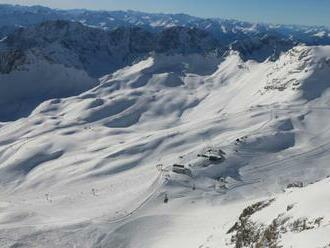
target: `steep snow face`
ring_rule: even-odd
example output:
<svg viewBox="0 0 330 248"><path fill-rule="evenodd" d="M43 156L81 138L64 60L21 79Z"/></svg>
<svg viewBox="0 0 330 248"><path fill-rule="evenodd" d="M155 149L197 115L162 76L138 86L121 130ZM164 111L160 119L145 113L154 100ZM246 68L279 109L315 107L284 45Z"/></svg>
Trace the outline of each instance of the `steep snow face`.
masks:
<svg viewBox="0 0 330 248"><path fill-rule="evenodd" d="M72 244L84 247L156 247L197 247L214 241L214 247L225 247L228 236L208 237L216 232L224 233L231 227L248 201L254 202L256 198L280 192L290 183L300 181L307 184L330 174L328 163L330 155L329 135L329 92L327 87L330 47L313 47L299 46L280 56L279 61L268 60L262 63L251 60L245 61L234 50L225 58L192 54L170 55L158 54L103 77L97 86L76 96L45 101L35 109L29 117L10 123L2 123L0 130L0 225L3 235L1 242L8 246L23 244L32 247L42 247L48 244L58 247ZM313 92L312 97L305 96L311 83L323 85L322 92ZM184 174L172 172L173 168L180 172L180 167L172 164L185 165Z"/></svg>
<svg viewBox="0 0 330 248"><path fill-rule="evenodd" d="M13 52L3 59L4 62L9 62L4 69L13 70L8 73L0 74L0 121L11 121L23 117L28 116L38 104L48 99L59 97L66 97L76 95L89 89L96 85L97 81L88 75L85 71L73 68L66 67L60 64L50 63L45 59L41 58L32 52L28 52L23 55L19 55ZM11 58L14 63L9 63Z"/></svg>
<svg viewBox="0 0 330 248"><path fill-rule="evenodd" d="M327 94L327 90L329 87L329 80L327 75L329 75L330 71L329 61L330 55L328 46L307 48L303 46L298 46L292 50L275 62L274 70L267 75L268 79L267 89L276 89L283 90L289 88L303 92L302 93L304 98L309 101L316 99L322 96L322 94Z"/></svg>

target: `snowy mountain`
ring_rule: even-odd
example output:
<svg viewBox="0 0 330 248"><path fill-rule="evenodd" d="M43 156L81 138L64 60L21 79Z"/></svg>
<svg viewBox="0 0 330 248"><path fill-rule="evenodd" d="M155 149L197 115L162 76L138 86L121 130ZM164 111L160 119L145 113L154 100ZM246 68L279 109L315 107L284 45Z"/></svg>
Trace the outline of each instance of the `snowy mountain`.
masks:
<svg viewBox="0 0 330 248"><path fill-rule="evenodd" d="M216 248L221 247L248 248L330 248L329 230L330 214L328 190L330 171L329 163L330 155L330 45L328 28L257 24L228 20L198 18L182 14L149 14L132 11L119 11L55 10L39 6L31 7L0 5L0 106L0 247L19 247L154 248L181 247Z"/></svg>
<svg viewBox="0 0 330 248"><path fill-rule="evenodd" d="M19 29L0 42L0 79L1 83L0 120L13 120L26 115L38 104L47 99L75 95L95 86L98 78L144 58L150 53L185 54L205 54L214 53L222 46L205 31L181 27L175 27L167 29L159 33L152 33L140 28L120 28L110 31L106 31L87 27L79 23L63 21L49 21L33 27ZM12 94L8 94L9 88L13 88ZM22 101L26 102L22 108Z"/></svg>
<svg viewBox="0 0 330 248"><path fill-rule="evenodd" d="M330 232L328 223L329 215L328 209L325 206L329 204L329 199L326 192L329 187L329 179L320 182L316 182L302 189L292 188L286 189L284 193L273 198L265 199L254 203L244 209L238 219L230 229L228 229L227 234L230 238L225 236L228 243L235 247L261 247L329 247L330 244L327 235ZM318 202L320 207L316 207L313 203ZM209 242L215 242L210 240Z"/></svg>
<svg viewBox="0 0 330 248"><path fill-rule="evenodd" d="M8 34L13 27L29 26L38 24L45 21L53 20L65 20L79 22L87 26L109 30L120 27L140 27L152 31L158 31L167 28L177 26L202 29L211 33L218 39L221 39L223 43L227 45L233 41L251 36L270 34L280 36L287 39L291 39L297 42L302 42L311 45L323 45L330 44L330 29L327 27L313 27L293 25L283 25L261 24L215 18L207 18L209 19L195 17L184 14L153 14L134 11L101 11L79 10L62 10L52 9L40 6L34 6L30 7L14 5L6 5L2 4L0 7L0 35L4 36Z"/></svg>
<svg viewBox="0 0 330 248"><path fill-rule="evenodd" d="M29 114L38 104L47 99L72 96L80 93L95 86L98 78L112 72L146 58L152 53L157 54L188 55L196 54L221 58L231 51L238 51L244 60L252 59L258 61L263 61L269 58L276 60L280 54L292 48L296 44L290 40L267 35L260 37L251 37L234 42L228 46L223 45L222 40L218 40L210 33L200 29L174 26L158 32L151 32L138 27L123 27L114 29L110 31L88 27L78 22L60 21L47 21L35 26L18 29L0 41L0 76L2 91L0 117L1 121L15 120ZM13 88L15 84L12 94L7 93L9 88Z"/></svg>
<svg viewBox="0 0 330 248"><path fill-rule="evenodd" d="M146 58L152 53L163 54L201 54L221 57L233 51L238 51L241 57L246 61L251 59L261 62L269 59L276 60L282 52L286 52L300 42L304 42L308 44L330 44L328 29L315 27L275 26L217 19L204 19L182 14L149 14L132 11L119 11L55 10L40 6L29 7L8 5L0 5L0 79L1 83L0 104L0 121L11 121L29 115L37 105L47 99L72 96L80 93L98 84L98 78ZM12 94L8 94L8 89L13 89Z"/></svg>
<svg viewBox="0 0 330 248"><path fill-rule="evenodd" d="M326 247L330 241L326 238L329 209L325 192L328 180L293 192L281 193L288 187L301 187L330 176L329 159L329 96L330 46L309 47L300 45L291 49L276 60L257 61L243 60L238 52L231 51L225 57L209 56L198 54L156 54L101 78L97 86L76 96L45 101L35 109L29 117L12 122L2 123L0 130L0 152L1 212L0 216L1 246L8 247L22 245L26 247L62 246L98 247L251 247L261 242L275 242L287 247ZM244 246L237 245L243 225L247 233L256 239ZM267 204L254 203L274 199ZM313 197L314 201L307 201L308 197ZM306 241L302 245L302 236Z"/></svg>

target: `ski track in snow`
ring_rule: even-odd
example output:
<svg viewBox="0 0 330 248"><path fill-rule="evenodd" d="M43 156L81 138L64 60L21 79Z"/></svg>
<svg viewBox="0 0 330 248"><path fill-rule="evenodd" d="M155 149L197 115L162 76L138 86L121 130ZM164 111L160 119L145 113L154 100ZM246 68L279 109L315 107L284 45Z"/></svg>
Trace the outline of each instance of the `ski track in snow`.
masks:
<svg viewBox="0 0 330 248"><path fill-rule="evenodd" d="M328 88L319 96L318 92L311 92L308 85L312 82L323 82L330 71L325 61L330 55L329 47L310 47L299 46L280 57L278 61L267 61L260 63L249 61L243 62L236 53L230 54L211 75L199 75L191 71L180 71L178 65L185 64L185 68L198 66L197 59L178 57L173 61L165 56L150 58L100 79L100 85L78 96L47 101L38 106L29 117L12 122L0 124L0 244L4 247L25 243L27 247L42 247L47 240L56 247L69 245L73 241L77 247L141 247L146 248L179 247L229 247L227 231L247 204L271 195L281 199L285 197L281 193L288 183L300 180L310 183L330 175L327 160L330 155L329 100ZM196 156L211 148L225 151L225 160L218 164ZM176 163L183 164L193 172L191 177L174 173L171 166ZM280 90L266 88L271 83L275 85L278 80L287 87ZM293 69L300 86L296 89L291 78ZM225 178L227 187L217 190L220 178ZM86 235L85 240L76 233L76 228ZM65 238L64 232L74 235L70 241ZM158 164L165 166L159 172L154 166ZM163 202L165 193L169 198L168 204ZM181 84L172 84L179 77ZM297 72L303 62L305 68ZM308 193L310 188L302 189Z"/></svg>

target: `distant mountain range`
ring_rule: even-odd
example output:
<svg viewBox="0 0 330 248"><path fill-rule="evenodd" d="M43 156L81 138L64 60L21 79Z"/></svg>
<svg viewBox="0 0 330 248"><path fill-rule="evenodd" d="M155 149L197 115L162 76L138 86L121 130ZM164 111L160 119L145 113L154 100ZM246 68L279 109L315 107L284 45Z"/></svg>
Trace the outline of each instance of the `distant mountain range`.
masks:
<svg viewBox="0 0 330 248"><path fill-rule="evenodd" d="M16 28L34 25L45 21L54 20L66 20L79 22L87 26L100 28L106 30L126 26L142 27L151 31L156 31L175 26L194 28L205 30L213 34L216 38L221 40L224 44L228 44L239 38L264 33L281 36L287 38L312 45L319 45L330 44L330 28L324 27L314 27L291 25L283 25L261 24L215 18L210 18L206 19L183 14L153 14L134 11L102 11L80 10L60 10L37 6L28 7L15 5L8 5L4 4L0 6L0 33L3 36L9 33Z"/></svg>
<svg viewBox="0 0 330 248"><path fill-rule="evenodd" d="M196 28L174 27L168 28L156 33L151 32L138 27L122 27L113 29L108 31L92 28L76 22L64 21L59 20L57 21L47 21L32 27L22 28L18 29L9 35L0 43L3 53L12 53L13 55L9 57L17 61L19 53L22 55L17 63L11 60L6 60L7 64L0 65L0 72L4 73L8 73L19 64L26 61L28 51L49 62L85 70L91 76L96 78L120 68L132 62L138 58L142 58L150 52L165 53L178 53L182 54L195 53L200 53L205 54L222 47L219 41L207 32ZM24 53L25 59L21 59Z"/></svg>

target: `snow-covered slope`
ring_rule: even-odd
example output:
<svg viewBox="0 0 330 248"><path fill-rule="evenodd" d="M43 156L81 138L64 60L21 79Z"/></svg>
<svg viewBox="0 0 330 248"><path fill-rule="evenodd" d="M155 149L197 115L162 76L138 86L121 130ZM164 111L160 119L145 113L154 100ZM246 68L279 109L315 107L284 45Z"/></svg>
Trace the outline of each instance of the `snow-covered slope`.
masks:
<svg viewBox="0 0 330 248"><path fill-rule="evenodd" d="M31 52L17 55L18 51L10 51L3 54L2 60L5 64L3 68L9 65L11 72L0 74L0 108L1 106L0 117L0 121L11 121L28 115L42 102L51 98L62 97L66 97L78 94L95 86L97 82L94 78L88 75L85 71L74 68L66 67L62 64L50 63L46 59ZM11 59L14 63L11 64Z"/></svg>
<svg viewBox="0 0 330 248"><path fill-rule="evenodd" d="M258 198L281 193L290 183L299 182L307 184L323 178L330 174L328 163L330 155L329 132L329 102L330 46L316 47L298 46L281 55L277 61L267 60L260 63L253 60L244 61L238 53L233 51L223 58L211 55L183 54L157 54L101 78L97 86L77 96L47 100L36 108L29 117L10 123L2 123L0 130L0 229L0 241L3 248L21 245L27 247L131 247L221 247L232 246L229 241L233 234L225 234L235 222L247 203L252 204ZM259 213L272 209L272 215L265 214L269 219L253 217L257 223L267 223L283 212L282 207L297 201L297 205L306 206L305 195L312 194L317 199L322 198L321 188L329 183L325 181L316 186L296 193L297 197L285 194ZM326 213L328 205L324 205L319 211L305 217L312 221L319 217L324 217L323 226L328 221ZM313 202L304 213L297 206L290 210L294 214L288 223L308 214L307 210L319 204ZM295 247L301 247L291 236L291 230L280 241ZM184 164L186 175L173 172L173 164ZM315 247L326 244L322 238ZM317 234L328 231L324 226Z"/></svg>
<svg viewBox="0 0 330 248"><path fill-rule="evenodd" d="M144 59L152 54L183 55L190 55L197 54L205 56L222 57L232 50L237 51L244 60L252 59L261 62L270 58L275 61L282 52L286 51L293 47L295 43L291 41L268 35L246 39L234 43L229 46L224 46L222 40L215 39L211 33L196 28L178 27L171 27L155 33L136 27L123 27L110 31L88 27L76 22L64 21L47 21L39 25L17 30L0 41L0 88L1 86L0 121L11 121L28 115L39 104L43 101L51 98L72 96L91 88L97 84L97 78ZM7 94L11 88L13 94Z"/></svg>
<svg viewBox="0 0 330 248"><path fill-rule="evenodd" d="M286 52L300 42L307 44L322 45L330 44L329 29L325 27L309 27L257 24L232 20L212 19L205 19L182 14L151 14L133 11L99 11L77 10L58 10L37 6L29 7L14 5L0 5L0 86L2 90L0 94L0 121L12 121L28 115L43 101L52 98L73 96L93 87L98 83L98 78L147 58L151 53L176 55L189 54L217 55L221 57L233 50L238 52L244 61L253 60L262 62L268 59L277 60L281 53ZM8 89L12 89L13 94L8 94Z"/></svg>
<svg viewBox="0 0 330 248"><path fill-rule="evenodd" d="M235 223L226 233L232 238L227 239L230 247L303 247L320 247L325 248L330 246L329 237L329 197L328 192L330 180L327 179L320 182L316 182L303 188L292 188L286 189L284 193L279 195L275 195L271 198L254 203L244 209Z"/></svg>
<svg viewBox="0 0 330 248"><path fill-rule="evenodd" d="M85 26L79 23L64 21L49 21L34 27L20 29L8 36L0 42L0 121L14 120L27 115L41 102L51 98L72 96L91 88L97 84L97 78L145 58L149 53L186 54L197 53L203 55L214 53L221 48L220 44L205 31L180 27L173 27L156 34L147 31L140 28L119 28L110 32Z"/></svg>

